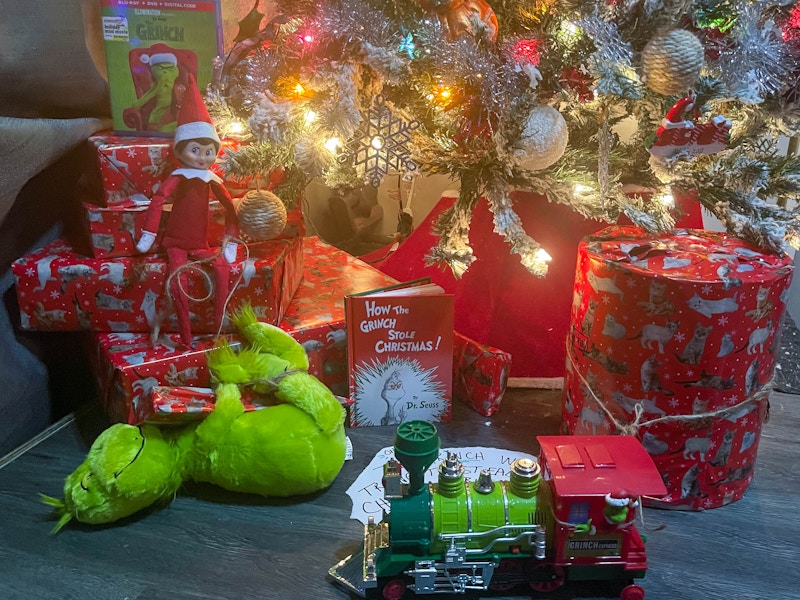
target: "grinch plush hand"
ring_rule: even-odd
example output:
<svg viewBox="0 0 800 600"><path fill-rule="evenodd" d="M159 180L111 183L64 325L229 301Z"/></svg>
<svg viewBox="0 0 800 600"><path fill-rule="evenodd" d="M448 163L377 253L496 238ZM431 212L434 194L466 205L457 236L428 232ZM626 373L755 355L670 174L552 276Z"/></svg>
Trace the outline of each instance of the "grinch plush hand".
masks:
<svg viewBox="0 0 800 600"><path fill-rule="evenodd" d="M147 231L143 231L140 239L136 245L137 251L141 253L145 253L150 250L156 238L155 234Z"/></svg>
<svg viewBox="0 0 800 600"><path fill-rule="evenodd" d="M223 257L227 263L231 264L236 261L237 249L237 243L229 241L224 244L223 249Z"/></svg>

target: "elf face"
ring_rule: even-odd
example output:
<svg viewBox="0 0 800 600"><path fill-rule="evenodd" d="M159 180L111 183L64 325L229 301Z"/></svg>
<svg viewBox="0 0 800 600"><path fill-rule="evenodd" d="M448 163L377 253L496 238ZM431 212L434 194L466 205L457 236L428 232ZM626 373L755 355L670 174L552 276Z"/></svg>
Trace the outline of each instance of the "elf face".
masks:
<svg viewBox="0 0 800 600"><path fill-rule="evenodd" d="M178 160L184 165L190 168L199 169L208 169L214 164L217 154L217 146L213 143L203 144L196 141L192 140L185 144L181 151L177 153Z"/></svg>

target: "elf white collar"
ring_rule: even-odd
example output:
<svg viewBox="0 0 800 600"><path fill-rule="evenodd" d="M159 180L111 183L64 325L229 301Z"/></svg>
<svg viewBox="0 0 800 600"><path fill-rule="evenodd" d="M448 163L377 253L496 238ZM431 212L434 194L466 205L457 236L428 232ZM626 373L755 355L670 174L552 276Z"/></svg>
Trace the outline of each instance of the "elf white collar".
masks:
<svg viewBox="0 0 800 600"><path fill-rule="evenodd" d="M188 179L200 179L207 183L212 181L222 184L222 179L210 170L206 169L183 168L175 169L172 174L182 176Z"/></svg>

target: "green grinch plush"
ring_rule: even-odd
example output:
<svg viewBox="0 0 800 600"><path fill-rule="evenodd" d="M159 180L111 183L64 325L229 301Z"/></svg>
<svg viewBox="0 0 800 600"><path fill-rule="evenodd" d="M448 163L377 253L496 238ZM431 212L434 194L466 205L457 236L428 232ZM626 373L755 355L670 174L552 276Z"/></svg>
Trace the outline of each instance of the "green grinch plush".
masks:
<svg viewBox="0 0 800 600"><path fill-rule="evenodd" d="M204 421L176 428L146 424L139 426L116 424L104 431L92 445L86 459L64 482L64 500L42 495L43 501L56 509L59 519L53 531L57 532L72 519L91 524L109 523L130 515L161 500L169 502L185 480L213 483L229 490L266 496L287 496L311 493L330 486L342 467L345 457L344 409L328 388L306 371L308 364L304 349L290 335L271 325L258 322L248 306L233 315L232 319L251 345L238 353L224 341L207 355L211 376L217 383L215 409ZM263 399L275 403L263 409L246 413L241 401L240 387L252 387Z"/></svg>

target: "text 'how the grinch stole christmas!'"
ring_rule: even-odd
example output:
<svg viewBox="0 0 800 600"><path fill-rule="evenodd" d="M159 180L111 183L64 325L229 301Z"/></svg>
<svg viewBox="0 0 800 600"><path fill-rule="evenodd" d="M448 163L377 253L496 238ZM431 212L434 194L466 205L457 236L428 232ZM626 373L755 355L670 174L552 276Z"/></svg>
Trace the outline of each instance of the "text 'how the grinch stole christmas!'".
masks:
<svg viewBox="0 0 800 600"><path fill-rule="evenodd" d="M397 318L391 315L408 315L410 311L408 307L402 305L388 304L380 304L374 301L366 301L365 308L367 318L359 322L359 330L364 333L386 330L386 339L376 340L374 348L376 353L395 352L406 352L433 351L439 348L441 341L441 335L434 339L418 340L416 330L406 331L397 330Z"/></svg>

